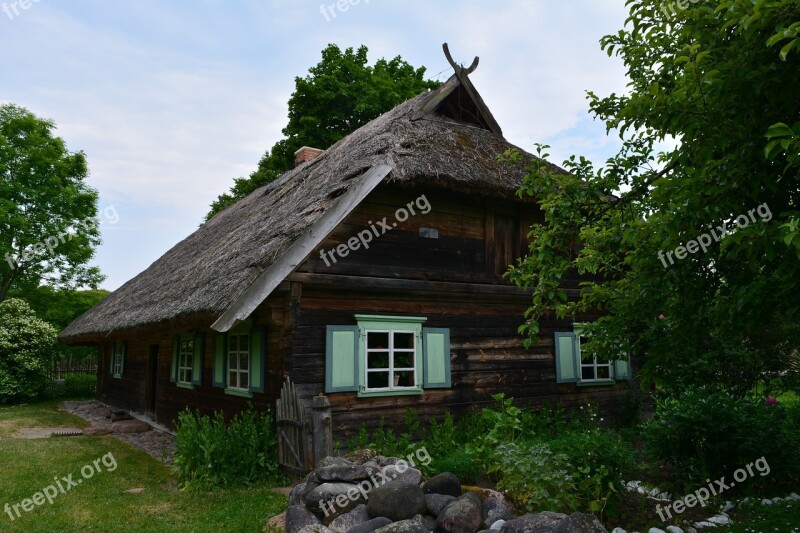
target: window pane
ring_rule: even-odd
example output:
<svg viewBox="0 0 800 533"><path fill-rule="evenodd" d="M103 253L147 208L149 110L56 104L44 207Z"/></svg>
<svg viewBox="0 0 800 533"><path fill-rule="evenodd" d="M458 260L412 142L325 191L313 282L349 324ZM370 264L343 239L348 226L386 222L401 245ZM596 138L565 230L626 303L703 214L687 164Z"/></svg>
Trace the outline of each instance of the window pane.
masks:
<svg viewBox="0 0 800 533"><path fill-rule="evenodd" d="M389 372L368 372L367 375L367 388L387 388L389 385Z"/></svg>
<svg viewBox="0 0 800 533"><path fill-rule="evenodd" d="M597 375L598 379L609 379L610 377L610 371L609 366L605 365L599 365L597 368Z"/></svg>
<svg viewBox="0 0 800 533"><path fill-rule="evenodd" d="M184 381L187 382L191 382L192 376L192 370L193 369L189 368L185 370L185 376Z"/></svg>
<svg viewBox="0 0 800 533"><path fill-rule="evenodd" d="M368 349L389 349L389 334L386 332L367 332L367 345Z"/></svg>
<svg viewBox="0 0 800 533"><path fill-rule="evenodd" d="M590 380L595 379L594 372L594 367L592 366L582 366L582 379L585 380Z"/></svg>
<svg viewBox="0 0 800 533"><path fill-rule="evenodd" d="M410 332L394 332L394 349L410 349L414 348L414 333Z"/></svg>
<svg viewBox="0 0 800 533"><path fill-rule="evenodd" d="M414 371L402 371L400 372L395 372L395 386L400 387L411 387L415 386L414 377Z"/></svg>
<svg viewBox="0 0 800 533"><path fill-rule="evenodd" d="M232 372L229 372L229 387L233 388L237 388L238 387L238 383L237 379L238 373L234 371L230 371Z"/></svg>
<svg viewBox="0 0 800 533"><path fill-rule="evenodd" d="M239 360L240 364L239 369L242 370L248 370L249 368L249 364L248 355L245 353L240 353Z"/></svg>
<svg viewBox="0 0 800 533"><path fill-rule="evenodd" d="M369 352L368 354L367 369L389 369L389 356L388 352Z"/></svg>
<svg viewBox="0 0 800 533"><path fill-rule="evenodd" d="M236 354L235 353L231 353L230 355L229 353L229 369L234 370L238 368L238 358Z"/></svg>
<svg viewBox="0 0 800 533"><path fill-rule="evenodd" d="M240 373L240 388L245 389L249 388L249 373Z"/></svg>
<svg viewBox="0 0 800 533"><path fill-rule="evenodd" d="M396 352L394 359L394 368L414 368L414 359L415 354L412 352Z"/></svg>
<svg viewBox="0 0 800 533"><path fill-rule="evenodd" d="M229 338L229 351L237 351L238 349L238 336L234 335L230 335Z"/></svg>
<svg viewBox="0 0 800 533"><path fill-rule="evenodd" d="M249 336L247 335L243 335L239 337L239 350L242 351L249 351Z"/></svg>

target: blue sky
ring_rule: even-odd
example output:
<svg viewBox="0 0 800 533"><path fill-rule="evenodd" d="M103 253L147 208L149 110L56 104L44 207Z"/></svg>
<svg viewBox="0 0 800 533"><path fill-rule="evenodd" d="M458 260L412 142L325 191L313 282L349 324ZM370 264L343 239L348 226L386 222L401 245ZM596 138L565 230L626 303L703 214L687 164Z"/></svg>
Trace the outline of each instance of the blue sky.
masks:
<svg viewBox="0 0 800 533"><path fill-rule="evenodd" d="M70 150L86 152L90 167L89 183L100 192L100 208L119 216L115 224L101 216L103 240L94 261L108 277L102 286L113 291L198 227L211 202L230 187L233 178L250 175L264 151L281 138L295 76L304 76L329 42L344 47L368 46L370 60L400 55L413 66L427 66L429 76L444 80L452 73L440 47L446 40L457 62L469 64L477 54L481 64L471 77L510 141L529 151L535 142L550 144L554 164L575 153L600 163L616 151L618 141L606 137L604 126L587 115L586 90L602 95L626 90L623 64L600 50L598 39L621 28L627 13L622 0L436 1L352 0L342 12L333 1L178 1L0 0L0 103L12 102L55 121Z"/></svg>

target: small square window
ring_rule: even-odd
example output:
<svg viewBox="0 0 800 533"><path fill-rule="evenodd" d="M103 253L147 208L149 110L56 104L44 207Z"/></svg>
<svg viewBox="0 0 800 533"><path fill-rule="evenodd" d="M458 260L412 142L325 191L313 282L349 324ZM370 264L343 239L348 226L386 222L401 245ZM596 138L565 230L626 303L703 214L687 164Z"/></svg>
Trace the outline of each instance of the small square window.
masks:
<svg viewBox="0 0 800 533"><path fill-rule="evenodd" d="M415 331L390 330L386 331L366 330L366 352L367 356L366 373L366 390L380 390L387 391L408 389L417 387L416 372L416 357L417 351Z"/></svg>

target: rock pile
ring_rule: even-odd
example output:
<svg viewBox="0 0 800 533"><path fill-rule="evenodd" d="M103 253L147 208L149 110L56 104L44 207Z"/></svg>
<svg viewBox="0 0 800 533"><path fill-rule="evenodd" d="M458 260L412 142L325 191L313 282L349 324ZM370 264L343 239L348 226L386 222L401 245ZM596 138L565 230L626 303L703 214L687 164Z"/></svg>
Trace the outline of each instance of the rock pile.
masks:
<svg viewBox="0 0 800 533"><path fill-rule="evenodd" d="M425 533L434 531L448 533L474 533L490 529L494 533L585 533L604 533L608 531L591 515L576 513L568 516L560 513L541 513L515 517L513 506L498 491L462 486L454 474L442 473L425 480L410 455L408 460L380 456L368 450L360 450L343 458L327 457L291 492L285 519L285 533Z"/></svg>

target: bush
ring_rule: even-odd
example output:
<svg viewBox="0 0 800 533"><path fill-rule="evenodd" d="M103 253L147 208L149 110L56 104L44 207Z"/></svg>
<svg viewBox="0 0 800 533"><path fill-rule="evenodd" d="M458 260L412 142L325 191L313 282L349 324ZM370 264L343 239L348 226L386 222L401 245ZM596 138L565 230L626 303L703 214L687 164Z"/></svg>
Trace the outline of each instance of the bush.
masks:
<svg viewBox="0 0 800 533"><path fill-rule="evenodd" d="M18 299L8 299L0 303L0 403L21 403L35 400L45 393L48 387L48 374L55 352L57 332L54 327L38 318L26 302Z"/></svg>
<svg viewBox="0 0 800 533"><path fill-rule="evenodd" d="M65 384L63 394L64 398L81 398L94 397L96 393L97 376L93 374L68 374L65 378Z"/></svg>
<svg viewBox="0 0 800 533"><path fill-rule="evenodd" d="M498 475L497 488L503 491L519 510L529 513L544 511L574 510L578 504L569 470L568 458L562 454L556 454L544 443L529 445L523 445L515 443L502 443L495 447L489 457L489 472Z"/></svg>
<svg viewBox="0 0 800 533"><path fill-rule="evenodd" d="M549 445L553 452L567 457L570 472L574 482L577 497L582 508L591 512L602 512L608 504L616 504L616 496L622 492L622 480L628 477L634 466L634 459L630 444L624 441L616 434L610 431L597 429L566 433L549 441Z"/></svg>
<svg viewBox="0 0 800 533"><path fill-rule="evenodd" d="M788 409L781 405L770 405L761 398L749 397L735 397L728 391L700 387L688 390L679 396L659 399L656 408L656 417L644 426L648 449L657 459L671 463L675 468L677 480L687 486L693 486L708 478L716 479L724 475L730 477L736 469L741 468L763 456L772 470L769 477L755 476L736 486L752 492L769 488L771 492L779 488L795 489L800 478L800 448L797 437L800 432L800 413L797 408Z"/></svg>
<svg viewBox="0 0 800 533"><path fill-rule="evenodd" d="M447 413L441 422L435 418L428 419L427 427L419 421L419 415L413 408L407 408L403 421L404 432L397 432L391 428L386 427L382 418L379 425L371 434L364 423L360 426L358 435L348 443L351 449L373 449L382 455L403 457L424 447L433 459L428 465L417 464L416 468L420 469L424 475L428 476L445 471L452 471L439 466L443 461L455 468L460 468L463 474L478 479L480 472L474 475L474 470L481 466L468 466L472 462L472 456L463 451L464 444L476 440L477 436L485 433L485 425L482 421L480 412L474 410L462 417L457 425L451 413Z"/></svg>
<svg viewBox="0 0 800 533"><path fill-rule="evenodd" d="M179 471L179 487L186 489L204 489L237 485L249 486L258 483L281 483L285 481L278 471L276 430L270 411L256 411L250 406L247 410L237 415L226 425L222 412L215 412L211 418L186 409L179 414L176 426L176 443L175 464Z"/></svg>
<svg viewBox="0 0 800 533"><path fill-rule="evenodd" d="M449 472L455 475L463 484L474 484L480 479L482 472L480 465L470 456L462 452L463 453L445 456L441 459L434 459L430 466L432 471L438 473L445 472Z"/></svg>

